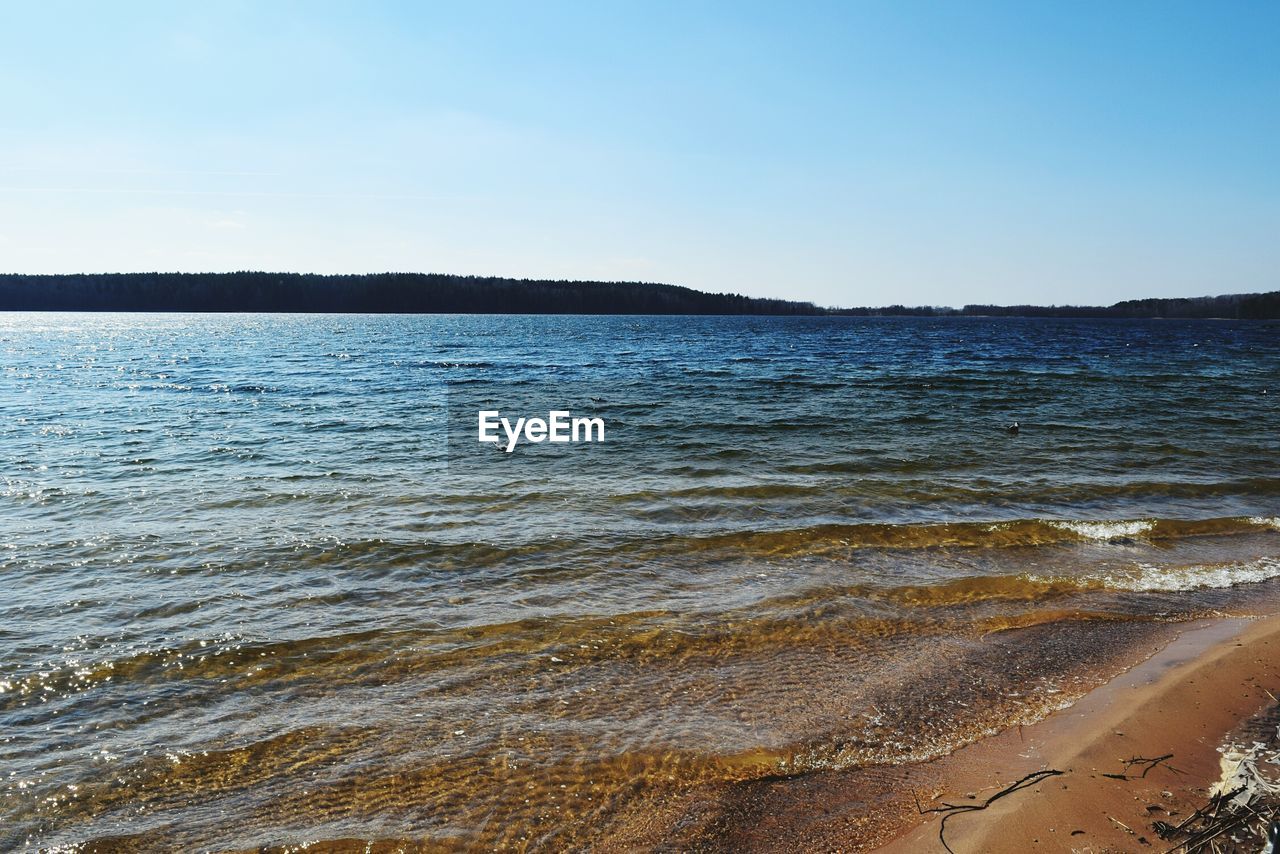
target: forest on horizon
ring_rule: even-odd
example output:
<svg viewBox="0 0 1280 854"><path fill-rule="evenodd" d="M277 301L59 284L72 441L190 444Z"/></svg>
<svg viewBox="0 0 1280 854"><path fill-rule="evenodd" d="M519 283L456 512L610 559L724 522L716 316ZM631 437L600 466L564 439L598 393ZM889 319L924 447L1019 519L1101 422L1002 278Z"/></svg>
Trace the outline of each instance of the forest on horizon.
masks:
<svg viewBox="0 0 1280 854"><path fill-rule="evenodd" d="M1109 306L966 305L962 308L893 305L884 307L825 308L806 302L697 291L687 287L657 283L519 279L439 274L399 273L348 275L250 272L220 273L0 274L0 310L363 313L421 313L726 315L1075 317L1280 319L1280 291L1187 298L1158 298L1122 301Z"/></svg>

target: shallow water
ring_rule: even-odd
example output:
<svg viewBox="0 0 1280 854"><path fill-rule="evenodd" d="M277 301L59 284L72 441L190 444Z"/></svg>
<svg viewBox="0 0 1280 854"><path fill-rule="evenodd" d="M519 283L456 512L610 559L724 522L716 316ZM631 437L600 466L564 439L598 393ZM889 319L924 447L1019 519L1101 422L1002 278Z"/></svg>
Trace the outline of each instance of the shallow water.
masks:
<svg viewBox="0 0 1280 854"><path fill-rule="evenodd" d="M1222 322L935 319L0 314L0 578L0 848L112 841L127 848L242 848L333 840L404 840L460 846L561 849L598 843L636 812L722 782L929 757L1010 721L1033 719L1087 688L1115 656L1165 623L1202 614L1273 611L1280 558L1280 324ZM596 445L522 445L509 455L474 441L477 407L527 416L561 408L605 418L606 442Z"/></svg>

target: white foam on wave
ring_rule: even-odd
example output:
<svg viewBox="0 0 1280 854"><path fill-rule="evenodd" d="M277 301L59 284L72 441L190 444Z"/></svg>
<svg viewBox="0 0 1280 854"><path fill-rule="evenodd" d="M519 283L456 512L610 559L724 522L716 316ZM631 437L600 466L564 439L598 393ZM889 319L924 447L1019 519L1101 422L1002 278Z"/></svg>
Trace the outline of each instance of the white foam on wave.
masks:
<svg viewBox="0 0 1280 854"><path fill-rule="evenodd" d="M1198 565L1176 567L1139 564L1133 574L1109 573L1099 578L1107 588L1139 592L1152 592L1226 588L1241 584L1262 582L1280 576L1280 558L1264 557L1255 560L1241 563Z"/></svg>
<svg viewBox="0 0 1280 854"><path fill-rule="evenodd" d="M1271 528L1276 530L1280 530L1280 517L1267 517L1255 516L1248 519L1250 523L1257 526Z"/></svg>
<svg viewBox="0 0 1280 854"><path fill-rule="evenodd" d="M1102 540L1139 535L1151 530L1154 526L1154 522L1149 520L1101 520L1097 521L1049 521L1049 525L1058 529L1070 531L1087 539Z"/></svg>

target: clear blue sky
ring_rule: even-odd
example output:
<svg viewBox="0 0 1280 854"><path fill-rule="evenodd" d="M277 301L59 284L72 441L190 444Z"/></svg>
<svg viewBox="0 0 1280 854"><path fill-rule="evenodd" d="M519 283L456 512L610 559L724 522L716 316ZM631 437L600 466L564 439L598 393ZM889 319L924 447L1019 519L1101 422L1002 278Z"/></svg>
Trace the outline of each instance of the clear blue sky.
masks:
<svg viewBox="0 0 1280 854"><path fill-rule="evenodd" d="M0 270L22 272L170 270L429 271L565 278L640 279L837 304L1008 302L1107 302L1132 297L1280 289L1280 3L1178 2L591 3L42 3L4 3L0 67Z"/></svg>

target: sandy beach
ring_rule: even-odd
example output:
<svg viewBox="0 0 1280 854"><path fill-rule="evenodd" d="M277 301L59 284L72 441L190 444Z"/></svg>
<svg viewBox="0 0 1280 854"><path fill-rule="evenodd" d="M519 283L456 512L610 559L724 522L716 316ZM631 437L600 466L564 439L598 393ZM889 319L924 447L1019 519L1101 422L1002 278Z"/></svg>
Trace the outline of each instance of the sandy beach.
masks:
<svg viewBox="0 0 1280 854"><path fill-rule="evenodd" d="M1262 756L1274 760L1280 747L1277 725L1280 720L1280 617L1204 619L1185 624L1124 672L1038 723L1004 730L933 761L910 767L833 771L758 781L728 794L712 811L720 813L687 839L699 850L804 851L877 851L892 854L951 851L960 854L1043 851L1087 853L1184 850L1185 835L1160 839L1155 822L1178 826L1208 804L1211 786L1222 777L1223 744L1265 744ZM1201 851L1258 851L1260 844L1231 847L1229 832ZM938 831L948 805L966 807L947 818L944 847ZM1274 781L1280 769L1260 758L1259 769ZM1006 795L999 794L1023 779L1027 783ZM1264 812L1274 809L1274 802L1253 804Z"/></svg>
<svg viewBox="0 0 1280 854"><path fill-rule="evenodd" d="M1036 725L1014 729L972 745L938 761L929 770L940 782L935 790L919 793L925 810L951 804L979 804L1019 780L1040 771L1059 771L993 802L985 809L954 814L946 826L945 841L955 853L978 852L1180 850L1176 841L1160 840L1152 826L1157 820L1176 825L1207 803L1209 787L1221 777L1222 744L1270 738L1274 754L1276 697L1280 690L1280 617L1255 620L1217 619L1190 624L1173 642L1121 676ZM940 813L922 815L917 825L880 849L888 854L945 850L939 840Z"/></svg>
<svg viewBox="0 0 1280 854"><path fill-rule="evenodd" d="M1222 745L1264 743L1256 767L1273 781L1279 776L1277 724L1280 720L1280 616L1251 618L1212 618L1171 626L1166 639L1138 652L1119 675L1033 725L1011 727L934 760L914 765L866 767L760 779L705 791L703 799L686 799L673 814L658 810L627 824L625 836L606 840L605 850L667 849L674 838L679 850L730 851L879 851L894 854L997 852L1057 851L1078 852L1182 851L1186 833L1160 838L1154 823L1180 826L1208 804L1210 787L1221 778ZM1260 844L1229 847L1231 832L1200 851L1258 851ZM964 807L946 820L944 847L938 832L948 804ZM1266 813L1275 808L1274 798L1252 803ZM1027 784L1003 796L999 793L1022 780Z"/></svg>

